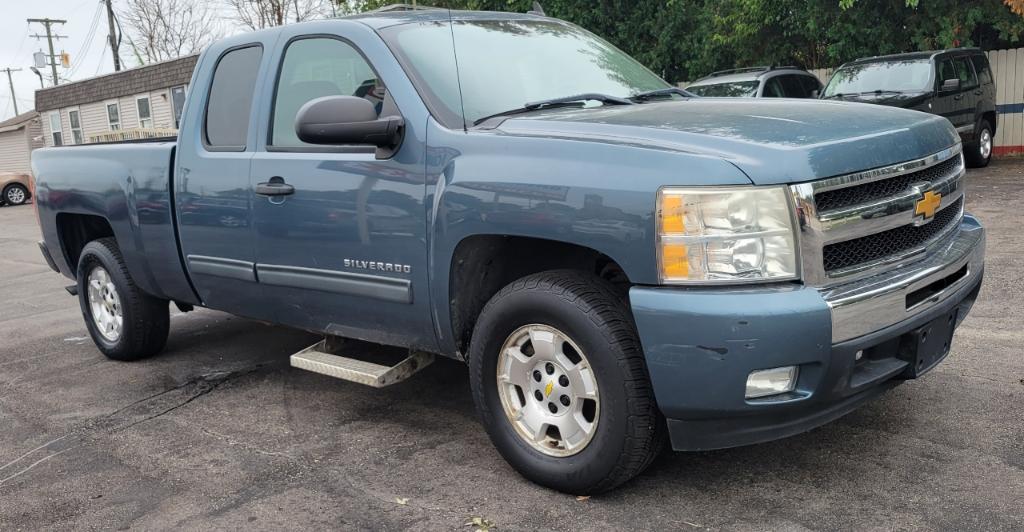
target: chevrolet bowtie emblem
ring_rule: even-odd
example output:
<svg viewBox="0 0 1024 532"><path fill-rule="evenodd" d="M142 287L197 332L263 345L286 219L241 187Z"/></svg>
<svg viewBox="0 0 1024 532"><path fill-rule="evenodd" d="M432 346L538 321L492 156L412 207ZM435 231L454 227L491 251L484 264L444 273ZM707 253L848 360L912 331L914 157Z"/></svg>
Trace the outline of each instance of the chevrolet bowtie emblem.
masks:
<svg viewBox="0 0 1024 532"><path fill-rule="evenodd" d="M915 214L920 215L925 219L929 219L933 217L941 204L941 194L931 191L925 191L921 199L916 202L915 207Z"/></svg>

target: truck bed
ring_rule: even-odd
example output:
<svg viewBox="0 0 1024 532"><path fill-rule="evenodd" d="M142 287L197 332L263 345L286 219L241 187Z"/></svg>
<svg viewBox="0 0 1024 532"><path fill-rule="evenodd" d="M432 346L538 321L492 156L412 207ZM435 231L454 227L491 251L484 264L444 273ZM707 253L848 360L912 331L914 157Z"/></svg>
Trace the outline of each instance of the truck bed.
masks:
<svg viewBox="0 0 1024 532"><path fill-rule="evenodd" d="M131 275L142 290L160 298L190 303L199 302L183 268L178 243L173 197L173 173L176 142L156 139L138 141L39 149L33 153L32 164L36 185L36 200L42 233L49 251L61 273L74 279L79 248L73 234L61 227L71 227L70 221L95 216L98 230L108 230L116 237Z"/></svg>

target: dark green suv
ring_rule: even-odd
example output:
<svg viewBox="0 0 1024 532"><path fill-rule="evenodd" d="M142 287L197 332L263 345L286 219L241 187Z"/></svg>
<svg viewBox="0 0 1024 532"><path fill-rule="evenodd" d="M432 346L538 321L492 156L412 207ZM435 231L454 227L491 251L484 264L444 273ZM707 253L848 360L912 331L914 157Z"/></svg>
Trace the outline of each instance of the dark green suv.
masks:
<svg viewBox="0 0 1024 532"><path fill-rule="evenodd" d="M834 99L866 102L907 108L944 116L952 122L964 143L964 152L969 165L977 167L987 166L991 158L994 134L997 126L996 101L996 87L987 56L978 48L961 48L948 50L910 53L863 58L845 64L834 72L822 95L822 99Z"/></svg>

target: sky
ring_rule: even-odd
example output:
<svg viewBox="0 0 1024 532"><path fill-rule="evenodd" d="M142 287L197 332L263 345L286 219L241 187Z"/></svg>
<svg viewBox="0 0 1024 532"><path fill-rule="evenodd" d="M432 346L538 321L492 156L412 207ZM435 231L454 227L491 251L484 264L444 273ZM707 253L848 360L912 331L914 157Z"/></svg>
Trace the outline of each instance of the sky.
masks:
<svg viewBox="0 0 1024 532"><path fill-rule="evenodd" d="M40 50L46 51L46 39L36 40L30 34L45 34L42 24L25 22L29 18L67 19L67 24L53 26L56 32L68 38L55 41L55 52L67 51L71 56L71 68L67 69L58 66L58 75L63 79L79 80L113 72L113 62L107 42L108 27L105 9L100 0L0 0L4 13L0 20L0 68L21 68L22 70L11 74L19 112L23 113L34 107L34 91L40 88L40 79L28 68L33 65L32 54ZM11 92L5 73L0 72L0 121L15 116ZM126 60L128 66L136 66L128 52L126 44L122 42L121 54L123 65ZM48 67L40 70L44 75L46 86L51 86L51 75ZM121 2L114 0L115 10ZM97 27L91 31L94 19ZM226 33L232 33L238 29L229 29ZM192 0L198 2L211 0Z"/></svg>

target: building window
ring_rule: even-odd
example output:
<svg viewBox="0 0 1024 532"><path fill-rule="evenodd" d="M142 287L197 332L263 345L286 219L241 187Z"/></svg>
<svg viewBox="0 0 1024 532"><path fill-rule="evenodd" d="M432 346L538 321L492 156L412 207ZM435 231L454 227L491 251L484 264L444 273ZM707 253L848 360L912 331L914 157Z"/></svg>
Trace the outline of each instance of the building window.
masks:
<svg viewBox="0 0 1024 532"><path fill-rule="evenodd" d="M50 113L49 118L51 137L53 146L62 146L63 144L62 129L59 111L57 111Z"/></svg>
<svg viewBox="0 0 1024 532"><path fill-rule="evenodd" d="M83 134L81 126L80 113L78 109L68 110L68 114L73 144L83 144Z"/></svg>
<svg viewBox="0 0 1024 532"><path fill-rule="evenodd" d="M172 87L170 90L174 116L174 123L176 129L180 127L180 121L186 97L186 88L183 84L182 86Z"/></svg>
<svg viewBox="0 0 1024 532"><path fill-rule="evenodd" d="M144 96L136 98L138 120L140 129L151 129L153 126L153 121L151 113L150 100L149 96Z"/></svg>
<svg viewBox="0 0 1024 532"><path fill-rule="evenodd" d="M120 114L118 102L114 101L106 104L108 123L109 129L113 131L121 129Z"/></svg>

